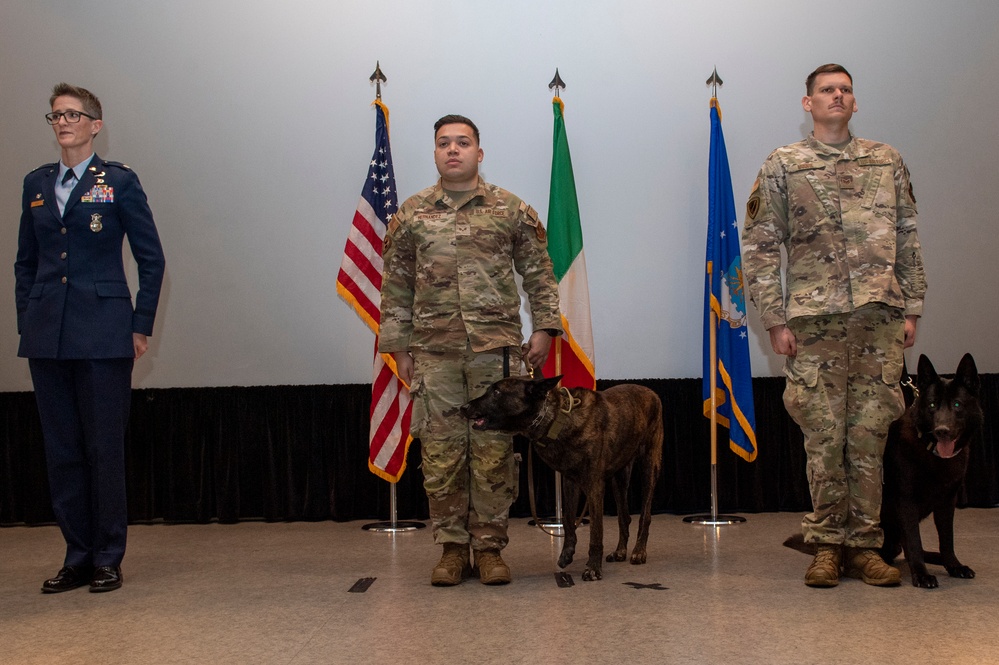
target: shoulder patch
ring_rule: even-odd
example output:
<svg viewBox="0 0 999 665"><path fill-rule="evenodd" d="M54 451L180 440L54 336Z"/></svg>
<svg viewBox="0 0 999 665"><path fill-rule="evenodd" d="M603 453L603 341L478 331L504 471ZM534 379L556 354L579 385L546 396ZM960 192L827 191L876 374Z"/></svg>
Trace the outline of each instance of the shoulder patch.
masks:
<svg viewBox="0 0 999 665"><path fill-rule="evenodd" d="M760 208L761 200L759 193L760 185L760 176L758 175L754 181L751 190L751 195L747 205L747 215L750 220L754 220Z"/></svg>
<svg viewBox="0 0 999 665"><path fill-rule="evenodd" d="M547 237L545 228L540 221L537 213L533 207L522 201L519 207L520 212L523 213L521 221L535 229L538 240L543 243L546 242Z"/></svg>
<svg viewBox="0 0 999 665"><path fill-rule="evenodd" d="M522 200L519 206L519 211L524 214L525 218L523 221L532 226L537 226L540 222L537 213L532 207Z"/></svg>
<svg viewBox="0 0 999 665"><path fill-rule="evenodd" d="M393 215L389 222L383 241L383 253L391 247L393 234L396 232L400 225L400 224L397 220L395 215Z"/></svg>
<svg viewBox="0 0 999 665"><path fill-rule="evenodd" d="M390 220L387 229L386 236L388 237L394 235L397 230L401 225L396 215L393 215Z"/></svg>
<svg viewBox="0 0 999 665"><path fill-rule="evenodd" d="M133 170L128 166L122 163L108 160L103 160L103 164L106 166L111 166L119 168L128 171Z"/></svg>

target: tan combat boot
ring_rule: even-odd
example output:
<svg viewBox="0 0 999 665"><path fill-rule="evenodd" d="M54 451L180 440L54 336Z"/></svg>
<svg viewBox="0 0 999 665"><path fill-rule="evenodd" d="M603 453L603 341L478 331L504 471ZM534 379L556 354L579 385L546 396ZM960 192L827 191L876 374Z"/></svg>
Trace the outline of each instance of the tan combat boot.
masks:
<svg viewBox="0 0 999 665"><path fill-rule="evenodd" d="M812 587L833 587L838 585L841 565L841 549L840 545L819 544L816 554L805 575L805 584Z"/></svg>
<svg viewBox="0 0 999 665"><path fill-rule="evenodd" d="M469 563L469 550L467 544L459 543L444 543L442 557L432 572L431 583L435 586L453 586L461 583L462 579L470 574Z"/></svg>
<svg viewBox="0 0 999 665"><path fill-rule="evenodd" d="M899 585L902 580L898 569L886 563L874 549L864 548L850 549L847 559L847 576L862 579L865 583L876 586L892 586Z"/></svg>
<svg viewBox="0 0 999 665"><path fill-rule="evenodd" d="M499 550L492 549L475 552L475 564L478 570L481 583L489 585L497 585L510 583L512 579L510 569L501 558Z"/></svg>

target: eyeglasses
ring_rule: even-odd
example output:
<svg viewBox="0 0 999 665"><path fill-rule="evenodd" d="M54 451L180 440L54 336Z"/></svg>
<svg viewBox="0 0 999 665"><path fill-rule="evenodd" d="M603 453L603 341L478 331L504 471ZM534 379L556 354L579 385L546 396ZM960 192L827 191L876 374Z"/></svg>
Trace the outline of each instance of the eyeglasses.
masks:
<svg viewBox="0 0 999 665"><path fill-rule="evenodd" d="M95 121L97 118L81 111L70 110L65 112L52 112L45 115L45 118L49 125L54 125L58 123L64 117L68 123L78 123L83 115Z"/></svg>

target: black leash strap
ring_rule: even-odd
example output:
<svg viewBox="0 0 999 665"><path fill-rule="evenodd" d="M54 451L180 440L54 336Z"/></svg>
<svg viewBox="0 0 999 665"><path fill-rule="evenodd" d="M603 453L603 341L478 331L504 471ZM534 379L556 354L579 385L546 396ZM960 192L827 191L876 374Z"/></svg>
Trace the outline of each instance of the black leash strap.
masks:
<svg viewBox="0 0 999 665"><path fill-rule="evenodd" d="M904 355L903 356L903 367L900 381L900 385L902 389L906 408L912 405L915 399L919 395L919 391L912 377L908 372Z"/></svg>

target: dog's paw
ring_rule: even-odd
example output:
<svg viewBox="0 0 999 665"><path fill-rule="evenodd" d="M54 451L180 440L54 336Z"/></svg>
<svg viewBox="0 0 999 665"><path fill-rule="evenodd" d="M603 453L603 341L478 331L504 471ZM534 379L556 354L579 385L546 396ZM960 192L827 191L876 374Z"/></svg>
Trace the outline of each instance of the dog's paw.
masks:
<svg viewBox="0 0 999 665"><path fill-rule="evenodd" d="M966 579L973 579L975 576L975 572L970 567L963 565L958 565L954 566L946 566L947 571L951 577Z"/></svg>
<svg viewBox="0 0 999 665"><path fill-rule="evenodd" d="M582 577L583 581L593 581L602 579L602 575L600 569L592 569L588 567L584 570Z"/></svg>
<svg viewBox="0 0 999 665"><path fill-rule="evenodd" d="M570 549L563 549L557 563L560 568L565 568L573 561L574 555L574 550Z"/></svg>
<svg viewBox="0 0 999 665"><path fill-rule="evenodd" d="M921 588L931 589L939 587L937 579L934 575L928 573L920 574L914 573L912 576L912 585Z"/></svg>
<svg viewBox="0 0 999 665"><path fill-rule="evenodd" d="M627 558L627 554L626 550L616 550L606 556L606 562L619 562L623 561Z"/></svg>
<svg viewBox="0 0 999 665"><path fill-rule="evenodd" d="M630 560L630 564L636 565L645 564L647 561L647 551L637 551L637 550L632 553Z"/></svg>

